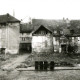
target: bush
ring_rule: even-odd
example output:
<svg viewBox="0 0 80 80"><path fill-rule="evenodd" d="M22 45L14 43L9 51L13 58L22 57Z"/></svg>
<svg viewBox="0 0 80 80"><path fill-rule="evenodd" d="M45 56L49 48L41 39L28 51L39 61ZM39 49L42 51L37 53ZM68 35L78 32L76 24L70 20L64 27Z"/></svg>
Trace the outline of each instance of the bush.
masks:
<svg viewBox="0 0 80 80"><path fill-rule="evenodd" d="M78 48L77 44L71 45L69 43L68 48L68 53L70 57L70 54L77 53L78 49Z"/></svg>

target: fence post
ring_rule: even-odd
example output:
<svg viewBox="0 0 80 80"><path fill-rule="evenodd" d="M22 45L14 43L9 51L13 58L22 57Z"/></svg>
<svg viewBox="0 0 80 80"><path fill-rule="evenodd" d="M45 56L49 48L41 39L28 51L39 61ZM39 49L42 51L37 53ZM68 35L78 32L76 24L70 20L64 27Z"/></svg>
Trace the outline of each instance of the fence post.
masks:
<svg viewBox="0 0 80 80"><path fill-rule="evenodd" d="M51 61L50 64L50 70L53 71L54 69L54 65L55 65L54 61Z"/></svg>
<svg viewBox="0 0 80 80"><path fill-rule="evenodd" d="M44 70L47 70L48 68L48 62L46 61L44 61Z"/></svg>

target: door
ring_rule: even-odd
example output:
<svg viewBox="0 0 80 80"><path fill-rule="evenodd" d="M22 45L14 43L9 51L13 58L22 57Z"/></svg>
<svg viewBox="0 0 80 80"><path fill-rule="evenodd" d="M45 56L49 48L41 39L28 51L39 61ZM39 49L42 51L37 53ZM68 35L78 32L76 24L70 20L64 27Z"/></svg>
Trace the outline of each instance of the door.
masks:
<svg viewBox="0 0 80 80"><path fill-rule="evenodd" d="M66 53L66 45L61 45L61 51L62 53Z"/></svg>
<svg viewBox="0 0 80 80"><path fill-rule="evenodd" d="M31 53L32 50L31 43L20 43L19 52L22 53Z"/></svg>

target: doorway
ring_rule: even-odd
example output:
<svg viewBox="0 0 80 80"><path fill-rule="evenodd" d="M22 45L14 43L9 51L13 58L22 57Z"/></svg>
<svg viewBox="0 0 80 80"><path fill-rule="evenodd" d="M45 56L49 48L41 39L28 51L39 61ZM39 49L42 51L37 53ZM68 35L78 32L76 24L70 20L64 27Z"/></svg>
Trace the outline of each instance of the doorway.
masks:
<svg viewBox="0 0 80 80"><path fill-rule="evenodd" d="M20 43L19 50L20 53L31 53L32 50L31 43Z"/></svg>
<svg viewBox="0 0 80 80"><path fill-rule="evenodd" d="M61 51L62 53L66 53L66 51L67 45L63 44L62 46L61 44Z"/></svg>

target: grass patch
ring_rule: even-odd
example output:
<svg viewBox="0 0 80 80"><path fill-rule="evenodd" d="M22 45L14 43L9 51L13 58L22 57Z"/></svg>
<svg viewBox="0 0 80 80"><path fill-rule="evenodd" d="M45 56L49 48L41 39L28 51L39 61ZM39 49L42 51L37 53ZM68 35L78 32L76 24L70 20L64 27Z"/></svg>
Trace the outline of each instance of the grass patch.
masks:
<svg viewBox="0 0 80 80"><path fill-rule="evenodd" d="M49 61L47 62L54 61L56 63L61 63L65 62L72 65L77 64L79 64L80 62L80 55L74 55L76 54L69 56L66 54L61 53L57 53L51 54L46 53L44 54L31 54L23 63L28 65L26 66L34 66L35 64L34 65L35 61Z"/></svg>

